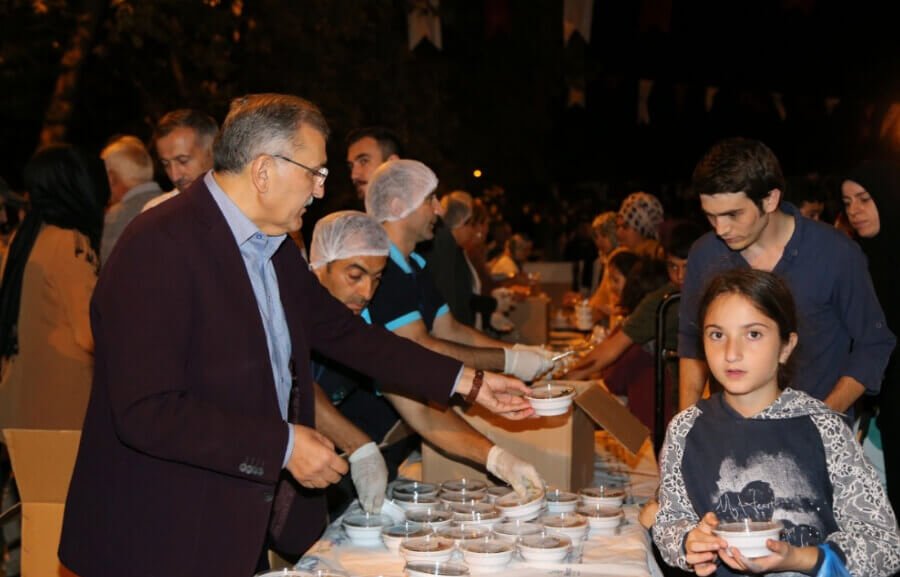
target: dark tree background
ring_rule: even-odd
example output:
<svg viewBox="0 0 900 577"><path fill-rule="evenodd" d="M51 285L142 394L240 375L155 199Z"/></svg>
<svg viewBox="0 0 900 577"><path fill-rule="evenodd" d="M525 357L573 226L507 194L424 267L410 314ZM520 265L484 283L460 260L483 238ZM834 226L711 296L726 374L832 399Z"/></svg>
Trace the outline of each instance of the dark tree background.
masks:
<svg viewBox="0 0 900 577"><path fill-rule="evenodd" d="M248 92L281 91L299 94L321 105L331 124L329 196L350 193L342 138L353 127L376 123L391 126L405 138L409 154L435 167L445 189L464 187L476 192L497 183L527 212L553 198L570 208L614 202L629 190L644 186L676 204L695 159L714 138L738 134L763 138L778 152L788 172L837 172L873 152L886 106L898 98L898 35L886 3L808 0L645 0L630 2L595 0L591 43L576 34L565 47L562 38L563 0L441 0L443 50L425 41L410 52L407 35L408 0L0 0L0 175L19 186L22 165L42 139L64 139L98 151L112 135L128 132L148 139L154 121L168 109L187 106L203 108L221 120L231 98ZM639 80L652 80L649 125L636 120ZM711 111L704 106L707 85L719 88ZM780 118L770 93L781 93L786 118ZM480 182L471 175L475 167L485 174ZM840 99L829 112L826 98ZM569 105L580 94L584 105Z"/></svg>

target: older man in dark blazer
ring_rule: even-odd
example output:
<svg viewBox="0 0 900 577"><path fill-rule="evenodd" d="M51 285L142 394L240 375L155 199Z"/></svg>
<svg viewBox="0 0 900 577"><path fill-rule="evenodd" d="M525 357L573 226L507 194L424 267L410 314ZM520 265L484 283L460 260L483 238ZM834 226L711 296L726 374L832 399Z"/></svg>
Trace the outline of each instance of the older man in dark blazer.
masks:
<svg viewBox="0 0 900 577"><path fill-rule="evenodd" d="M324 510L318 490L338 480L348 464L335 454L332 443L314 430L314 401L309 363L310 348L395 386L398 392L444 403L454 391L514 419L530 415L521 382L469 369L358 319L320 286L292 242L283 242L287 232L299 229L306 205L323 195L327 126L316 106L291 95L254 95L235 100L215 146L215 169L181 195L136 219L117 244L98 281L90 312L96 344L95 376L79 452L69 491L59 554L63 564L83 577L118 575L175 577L202 574L245 577L257 570L269 542L268 526L282 543L296 549L310 545L323 528ZM284 485L289 477L305 489Z"/></svg>

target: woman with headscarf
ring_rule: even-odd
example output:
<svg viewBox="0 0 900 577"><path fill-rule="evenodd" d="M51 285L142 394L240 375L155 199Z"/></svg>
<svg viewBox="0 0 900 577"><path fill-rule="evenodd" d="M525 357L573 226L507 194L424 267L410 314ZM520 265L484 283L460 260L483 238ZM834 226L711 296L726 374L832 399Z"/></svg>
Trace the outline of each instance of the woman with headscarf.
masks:
<svg viewBox="0 0 900 577"><path fill-rule="evenodd" d="M664 212L662 204L654 195L644 192L633 192L623 202L616 218L616 233L619 243L640 255L655 258L662 258L662 248L660 244L660 227L664 219Z"/></svg>
<svg viewBox="0 0 900 577"><path fill-rule="evenodd" d="M26 165L24 175L30 206L11 243L2 267L2 283L0 287L0 360L2 367L0 386L0 427L55 429L81 429L87 405L93 372L93 342L89 317L89 302L97 277L99 262L97 254L102 228L106 181L99 159L90 159L69 145L55 144L40 149Z"/></svg>
<svg viewBox="0 0 900 577"><path fill-rule="evenodd" d="M659 259L663 257L663 250L660 241L660 229L664 216L662 204L655 196L644 192L635 192L626 197L617 213L605 213L615 215L614 225L616 242L618 246L605 256L607 260L619 250L626 250L635 254ZM614 304L611 298L609 272L604 269L598 288L594 292L589 301L595 320L602 321L615 314ZM604 217L604 223L608 226L608 216L600 215L598 219Z"/></svg>
<svg viewBox="0 0 900 577"><path fill-rule="evenodd" d="M862 164L845 177L841 185L842 200L849 223L858 236L858 240L869 261L869 270L875 290L886 317L889 328L897 335L900 330L900 301L894 292L897 252L900 245L900 169L896 162L875 161ZM879 411L877 422L882 438L888 494L895 511L900 511L900 415L900 353L895 349L886 371L878 401Z"/></svg>

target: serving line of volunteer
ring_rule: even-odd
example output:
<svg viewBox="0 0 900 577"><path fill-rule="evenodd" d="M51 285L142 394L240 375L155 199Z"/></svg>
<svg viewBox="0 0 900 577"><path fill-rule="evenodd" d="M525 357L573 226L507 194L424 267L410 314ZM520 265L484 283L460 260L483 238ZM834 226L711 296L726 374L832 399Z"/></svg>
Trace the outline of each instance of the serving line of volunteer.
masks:
<svg viewBox="0 0 900 577"><path fill-rule="evenodd" d="M328 398L317 400L317 428L335 441L339 448L350 453L351 475L362 506L368 511L379 511L389 478L408 454L409 446L401 440L398 446L383 449L388 465L372 439L380 439L400 417L430 443L456 456L480 464L522 493L530 486L541 486L541 479L534 467L494 444L451 410L441 410L414 399L390 393L381 393L364 377L326 358L315 355L312 368L319 392ZM452 321L452 316L431 283L426 284L418 260L411 264L402 256L383 226L370 216L356 211L341 211L326 216L316 224L310 249L310 265L321 283L336 298L369 323L380 323L384 313L375 307L383 302L394 317L384 325L394 330L422 320L423 311L432 322ZM348 492L338 484L330 493L338 501L329 503L332 512L338 513L346 507ZM396 297L402 290L404 280L419 290L417 299L405 303ZM514 359L520 352L511 350ZM413 266L420 274L413 276ZM380 182L377 174L374 185ZM341 410L335 409L329 399Z"/></svg>
<svg viewBox="0 0 900 577"><path fill-rule="evenodd" d="M398 303L392 295L370 305L371 325L353 314L370 297L379 273L367 268L368 297L348 297L342 307L318 282L295 244L284 240L300 228L306 207L325 193L327 123L316 105L292 95L258 94L235 99L213 146L214 169L167 201L139 215L127 227L104 264L92 298L91 323L96 345L94 377L79 449L66 503L59 553L62 564L82 577L114 574L188 576L201 571L242 577L268 567L268 549L298 556L320 536L326 518L322 489L337 482L349 469L334 446L348 450L351 475L366 508L377 509L387 480L386 465L369 435L352 429L313 384L312 350L375 379L381 389L407 396L392 399L412 425L444 448L482 464L521 491L542 481L532 466L495 447L453 417L407 398L445 405L454 393L512 420L531 416L524 383L553 367L547 352L504 344L461 326L437 303L424 299L434 288L411 250L416 242L430 236L438 206L432 199L437 180L422 163L395 161L383 167L382 199L366 204L376 223L381 223L397 255L387 266L382 247L380 257L384 282L407 290L415 307L393 319ZM336 294L359 279L351 255L324 256L317 251L317 275ZM348 274L345 283L329 276L340 268Z"/></svg>

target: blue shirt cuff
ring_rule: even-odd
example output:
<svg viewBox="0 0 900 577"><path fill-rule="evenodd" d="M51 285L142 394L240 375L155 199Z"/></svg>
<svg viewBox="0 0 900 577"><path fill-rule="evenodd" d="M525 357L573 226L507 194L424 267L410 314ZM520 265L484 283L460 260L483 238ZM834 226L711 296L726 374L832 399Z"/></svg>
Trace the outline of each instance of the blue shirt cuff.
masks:
<svg viewBox="0 0 900 577"><path fill-rule="evenodd" d="M290 458L294 442L294 431L293 426L289 423L285 423L288 427L288 433L289 433L287 445L283 461L282 468L286 467Z"/></svg>

